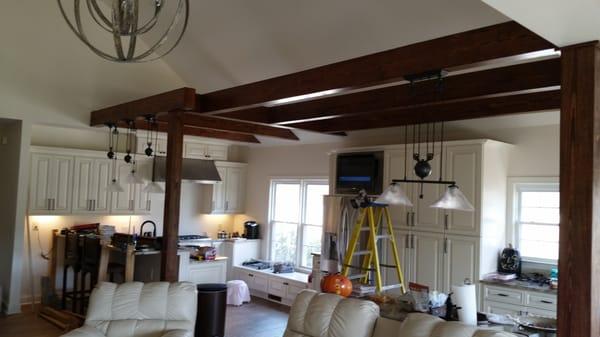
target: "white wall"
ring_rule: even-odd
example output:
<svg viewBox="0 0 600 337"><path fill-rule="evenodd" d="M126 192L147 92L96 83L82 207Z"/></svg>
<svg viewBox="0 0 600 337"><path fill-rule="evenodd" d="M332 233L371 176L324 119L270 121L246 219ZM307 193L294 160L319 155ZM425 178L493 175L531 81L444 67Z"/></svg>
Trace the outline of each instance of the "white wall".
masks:
<svg viewBox="0 0 600 337"><path fill-rule="evenodd" d="M22 122L16 121L0 120L0 156L6 164L0 165L0 177L1 181L0 198L0 234L0 284L2 288L0 295L0 311L12 313L18 311L19 300L13 294L18 294L19 284L18 277L20 273L20 252L22 241L22 232L19 225L24 218L19 213L19 196L21 152ZM13 261L14 252L19 252L17 258Z"/></svg>
<svg viewBox="0 0 600 337"><path fill-rule="evenodd" d="M269 180L274 177L291 176L328 176L328 152L339 148L403 143L397 134L387 139L378 139L376 144L369 139L361 140L351 139L346 142L324 144L275 147L251 147L248 154L248 171L246 215L235 217L235 228L243 231L242 224L248 218L258 221L261 225L262 238L267 238L269 231L267 222L268 216ZM451 130L447 136L450 140L486 138L507 142L515 145L514 150L510 153L508 171L509 176L559 176L559 126L554 124L549 126L485 130L478 131L468 130ZM267 249L266 244L263 248L263 256L267 257Z"/></svg>

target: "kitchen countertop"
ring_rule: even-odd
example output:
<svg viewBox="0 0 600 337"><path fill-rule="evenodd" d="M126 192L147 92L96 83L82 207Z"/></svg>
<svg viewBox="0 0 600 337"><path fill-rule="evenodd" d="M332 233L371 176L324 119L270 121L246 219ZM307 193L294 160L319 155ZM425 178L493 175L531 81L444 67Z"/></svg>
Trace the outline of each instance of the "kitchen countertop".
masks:
<svg viewBox="0 0 600 337"><path fill-rule="evenodd" d="M229 257L222 256L218 256L213 260L202 260L190 259L190 264L201 264L218 262L222 261L226 261L228 258Z"/></svg>
<svg viewBox="0 0 600 337"><path fill-rule="evenodd" d="M273 269L265 269L259 270L254 268L243 266L236 266L236 267L256 273L260 273L279 277L294 281L305 283L305 284L308 283L308 274L298 272L288 273L273 273Z"/></svg>
<svg viewBox="0 0 600 337"><path fill-rule="evenodd" d="M509 281L489 280L480 280L480 283L495 286L500 286L513 288L521 290L530 291L534 291L554 295L558 294L556 289L552 289L548 286L541 286L524 281L514 280Z"/></svg>

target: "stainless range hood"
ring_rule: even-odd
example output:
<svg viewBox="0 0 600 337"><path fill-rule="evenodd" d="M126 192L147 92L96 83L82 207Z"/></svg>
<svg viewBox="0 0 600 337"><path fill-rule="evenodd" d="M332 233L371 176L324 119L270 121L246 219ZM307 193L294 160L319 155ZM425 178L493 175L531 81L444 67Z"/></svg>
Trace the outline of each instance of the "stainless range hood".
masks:
<svg viewBox="0 0 600 337"><path fill-rule="evenodd" d="M222 180L217 170L213 160L192 159L184 158L182 165L182 180L205 184L213 184ZM166 157L161 157L157 156L154 160L154 166L153 173L154 181L160 182L164 182L166 178Z"/></svg>

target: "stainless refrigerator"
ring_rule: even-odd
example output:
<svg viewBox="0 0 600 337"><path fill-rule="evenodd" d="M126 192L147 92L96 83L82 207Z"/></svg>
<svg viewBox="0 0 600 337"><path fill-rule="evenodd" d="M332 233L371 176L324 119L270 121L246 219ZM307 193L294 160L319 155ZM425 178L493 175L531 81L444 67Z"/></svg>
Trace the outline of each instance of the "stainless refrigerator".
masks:
<svg viewBox="0 0 600 337"><path fill-rule="evenodd" d="M324 215L321 256L321 270L323 274L340 272L348 243L353 228L359 215L359 209L353 207L351 201L357 197L329 195L324 197Z"/></svg>

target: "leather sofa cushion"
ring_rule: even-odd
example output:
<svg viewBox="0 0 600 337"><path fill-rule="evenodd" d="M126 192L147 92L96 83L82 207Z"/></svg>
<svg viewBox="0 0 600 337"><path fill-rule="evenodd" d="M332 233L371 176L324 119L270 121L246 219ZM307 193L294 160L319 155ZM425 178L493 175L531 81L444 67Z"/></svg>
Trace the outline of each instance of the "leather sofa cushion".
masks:
<svg viewBox="0 0 600 337"><path fill-rule="evenodd" d="M354 299L346 299L336 295L331 294L317 293L313 291L305 290L297 296L291 309L287 327L284 337L371 337L374 329L375 323L379 315L379 307L372 302Z"/></svg>

